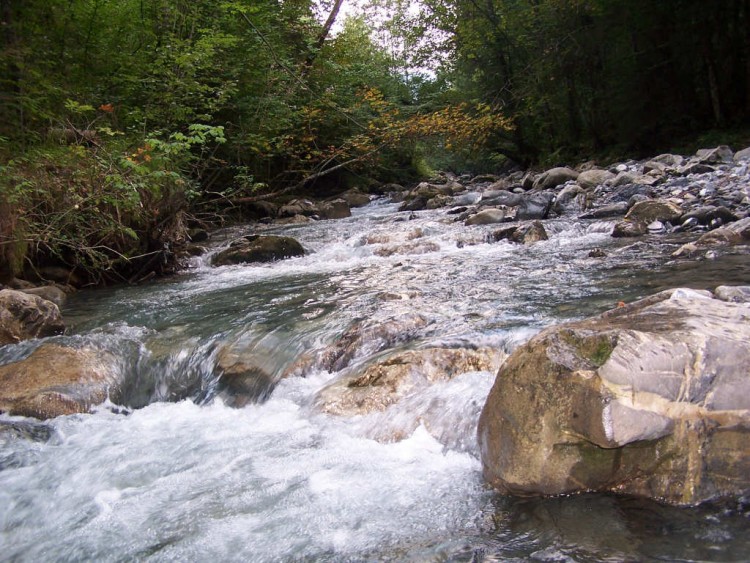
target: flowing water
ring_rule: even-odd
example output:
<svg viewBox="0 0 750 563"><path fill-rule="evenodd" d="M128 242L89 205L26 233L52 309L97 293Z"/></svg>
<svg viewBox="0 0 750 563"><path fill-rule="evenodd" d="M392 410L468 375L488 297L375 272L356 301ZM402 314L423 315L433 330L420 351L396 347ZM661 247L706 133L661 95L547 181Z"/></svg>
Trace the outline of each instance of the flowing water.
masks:
<svg viewBox="0 0 750 563"><path fill-rule="evenodd" d="M324 414L314 406L315 393L342 373L328 371L312 361L304 377L281 378L301 355L334 345L352 325L390 323L409 327L399 338L364 340L352 358L349 371L395 350L430 347L495 347L509 352L547 325L592 314L674 285L709 289L724 283L750 283L750 263L740 250L722 250L715 259L675 260L669 256L683 240L663 236L634 242L610 238L611 222L547 221L550 239L530 246L485 242L493 227L465 227L443 211L418 212L411 220L391 203L375 202L348 219L282 227L231 228L214 236L211 251L180 276L142 286L79 292L64 309L71 334L49 340L95 346L115 353L128 379L121 405L108 402L89 415L65 416L43 423L7 416L0 419L0 560L7 561L486 561L621 561L666 560L737 561L750 559L750 508L746 500L692 509L671 508L640 500L599 494L550 499L520 499L498 496L483 486L475 441L476 421L495 374L471 371L406 398L383 412L351 417ZM225 345L250 352L278 382L272 392L241 408L227 406L217 384L216 356ZM310 254L268 265L209 267L210 254L234 238L250 232L288 234L300 240ZM0 348L0 364L30 355L38 341ZM597 246L606 252L606 258L588 257Z"/></svg>

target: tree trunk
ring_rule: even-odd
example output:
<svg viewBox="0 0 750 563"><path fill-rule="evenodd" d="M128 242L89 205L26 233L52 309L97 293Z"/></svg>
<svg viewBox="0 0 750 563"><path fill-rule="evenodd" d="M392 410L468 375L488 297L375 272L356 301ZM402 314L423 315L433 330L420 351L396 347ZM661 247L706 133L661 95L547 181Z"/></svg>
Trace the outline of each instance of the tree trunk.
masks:
<svg viewBox="0 0 750 563"><path fill-rule="evenodd" d="M333 6L323 27L317 37L314 48L309 53L305 61L302 71L302 76L305 77L312 67L317 56L325 43L336 20L339 12L343 3L343 0L335 0Z"/></svg>

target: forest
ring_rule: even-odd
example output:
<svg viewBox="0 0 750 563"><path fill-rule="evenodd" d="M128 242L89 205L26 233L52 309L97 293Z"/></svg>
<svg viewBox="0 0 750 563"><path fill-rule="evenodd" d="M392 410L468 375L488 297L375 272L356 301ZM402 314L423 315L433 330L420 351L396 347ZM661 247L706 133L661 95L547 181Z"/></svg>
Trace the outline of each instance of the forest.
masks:
<svg viewBox="0 0 750 563"><path fill-rule="evenodd" d="M171 248L187 237L189 228L242 219L242 203L292 193L323 197L355 186L364 191L386 182L408 183L442 170L477 173L501 171L510 167L610 159L696 146L706 139L748 141L750 100L750 0L418 0L0 0L0 284L23 272L29 278L41 264L76 268L88 284L136 281L147 271L167 272L174 267Z"/></svg>

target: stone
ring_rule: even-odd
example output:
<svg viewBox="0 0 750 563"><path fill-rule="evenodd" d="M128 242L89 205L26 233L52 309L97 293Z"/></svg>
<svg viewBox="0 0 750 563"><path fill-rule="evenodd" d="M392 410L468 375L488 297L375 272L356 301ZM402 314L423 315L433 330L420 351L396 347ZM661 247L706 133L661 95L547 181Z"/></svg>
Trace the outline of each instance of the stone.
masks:
<svg viewBox="0 0 750 563"><path fill-rule="evenodd" d="M345 377L338 379L318 392L314 401L316 408L323 412L341 416L361 415L383 410L401 400L406 396L437 382L447 381L460 374L472 371L496 371L506 356L502 351L491 349L472 350L468 349L428 348L398 353Z"/></svg>
<svg viewBox="0 0 750 563"><path fill-rule="evenodd" d="M497 230L490 235L489 240L492 242L497 242L503 240L508 240L512 242L527 245L544 240L548 240L548 236L541 221L535 221L524 225L516 225Z"/></svg>
<svg viewBox="0 0 750 563"><path fill-rule="evenodd" d="M110 399L117 402L124 375L117 368L117 359L110 352L89 347L75 348L46 343L42 345L26 358L0 367L0 411L8 414L46 419L64 415L89 412L92 407Z"/></svg>
<svg viewBox="0 0 750 563"><path fill-rule="evenodd" d="M594 169L586 171L580 173L576 180L578 185L585 189L592 189L604 184L609 181L613 180L615 176L613 173L607 170Z"/></svg>
<svg viewBox="0 0 750 563"><path fill-rule="evenodd" d="M748 147L739 151L735 153L734 158L734 162L738 163L743 162L750 161L750 147Z"/></svg>
<svg viewBox="0 0 750 563"><path fill-rule="evenodd" d="M580 219L596 219L616 217L624 215L628 210L628 204L626 201L622 201L603 206L585 213L579 216Z"/></svg>
<svg viewBox="0 0 750 563"><path fill-rule="evenodd" d="M0 345L14 343L33 338L40 338L64 333L65 327L58 305L37 295L33 295L20 291L9 289L0 290Z"/></svg>
<svg viewBox="0 0 750 563"><path fill-rule="evenodd" d="M188 231L188 239L192 242L196 243L203 242L207 241L209 239L209 235L206 229L196 227Z"/></svg>
<svg viewBox="0 0 750 563"><path fill-rule="evenodd" d="M360 190L352 189L354 190L349 190L341 194L339 197L345 201L346 201L349 206L353 208L367 206L370 202L370 197L366 194L359 191Z"/></svg>
<svg viewBox="0 0 750 563"><path fill-rule="evenodd" d="M483 225L501 223L507 221L508 214L506 209L491 208L489 209L485 209L468 218L465 222L465 225L469 226L476 225Z"/></svg>
<svg viewBox="0 0 750 563"><path fill-rule="evenodd" d="M441 194L434 197L427 201L426 208L432 210L441 208L449 206L453 204L453 197Z"/></svg>
<svg viewBox="0 0 750 563"><path fill-rule="evenodd" d="M307 217L318 216L320 213L318 206L310 200L296 199L280 207L278 211L278 217L282 218L293 217L299 215Z"/></svg>
<svg viewBox="0 0 750 563"><path fill-rule="evenodd" d="M714 167L704 163L695 162L691 162L678 169L677 173L682 176L686 176L694 174L703 174L715 172L716 170Z"/></svg>
<svg viewBox="0 0 750 563"><path fill-rule="evenodd" d="M212 266L221 266L235 264L259 262L271 262L291 257L302 256L306 253L304 249L296 239L290 237L271 235L262 236L256 235L251 235L240 240L238 244L231 246L215 255L212 260Z"/></svg>
<svg viewBox="0 0 750 563"><path fill-rule="evenodd" d="M738 217L727 208L722 206L716 206L710 205L708 206L702 206L691 210L681 216L679 222L682 224L694 218L699 223L705 225L709 224L715 219L720 219L723 224L730 223L738 220Z"/></svg>
<svg viewBox="0 0 750 563"><path fill-rule="evenodd" d="M637 237L646 234L648 231L646 223L638 221L633 221L626 219L619 222L614 226L611 236L617 238Z"/></svg>
<svg viewBox="0 0 750 563"><path fill-rule="evenodd" d="M714 292L716 298L729 302L740 303L750 303L750 286L718 286Z"/></svg>
<svg viewBox="0 0 750 563"><path fill-rule="evenodd" d="M745 218L730 224L724 227L718 228L702 235L695 243L698 247L702 247L714 245L730 245L739 244L744 242L750 240L750 217Z"/></svg>
<svg viewBox="0 0 750 563"><path fill-rule="evenodd" d="M522 196L506 190L489 190L482 193L481 203L488 206L497 205L504 205L510 207L518 206L522 201Z"/></svg>
<svg viewBox="0 0 750 563"><path fill-rule="evenodd" d="M364 358L394 346L412 341L429 322L424 316L416 313L405 313L382 321L370 320L363 320L352 323L336 342L313 351L303 353L285 372L282 377L303 376L314 370L339 371L347 367L356 359Z"/></svg>
<svg viewBox="0 0 750 563"><path fill-rule="evenodd" d="M323 202L318 205L321 219L337 219L346 218L351 216L351 210L347 201L342 198L338 198L329 201Z"/></svg>
<svg viewBox="0 0 750 563"><path fill-rule="evenodd" d="M634 222L650 223L656 221L675 223L684 213L681 208L672 202L660 200L648 200L635 203L626 214L625 219Z"/></svg>
<svg viewBox="0 0 750 563"><path fill-rule="evenodd" d="M477 192L467 192L462 194L458 195L453 198L453 205L458 206L465 206L474 205L478 203L483 197L481 193Z"/></svg>
<svg viewBox="0 0 750 563"><path fill-rule="evenodd" d="M573 169L566 167L557 167L546 171L536 178L533 184L533 189L538 190L542 190L554 188L570 180L576 180L580 174Z"/></svg>
<svg viewBox="0 0 750 563"><path fill-rule="evenodd" d="M653 162L661 164L671 168L675 168L683 165L685 158L680 155L665 153L652 158L649 162Z"/></svg>
<svg viewBox="0 0 750 563"><path fill-rule="evenodd" d="M732 162L734 154L732 150L727 145L722 145L712 149L702 149L697 151L695 157L700 164L719 164Z"/></svg>
<svg viewBox="0 0 750 563"><path fill-rule="evenodd" d="M418 211L423 210L427 208L428 198L421 196L413 198L407 199L398 209L399 212L404 211Z"/></svg>
<svg viewBox="0 0 750 563"><path fill-rule="evenodd" d="M517 207L516 217L519 220L546 219L549 215L555 202L555 195L549 192L535 193L524 194L520 203Z"/></svg>
<svg viewBox="0 0 750 563"><path fill-rule="evenodd" d="M750 489L750 380L746 368L750 360L750 305L713 299L709 292L675 288L592 318L547 329L516 350L500 369L479 420L478 439L485 479L503 494L559 495L589 491L613 492L643 496L679 505L693 505L720 497L746 495Z"/></svg>
<svg viewBox="0 0 750 563"><path fill-rule="evenodd" d="M235 346L223 345L216 354L215 374L218 378L217 393L228 406L237 407L242 407L249 403L259 402L269 397L274 387L275 383L273 375L267 368L267 358L253 351L243 350Z"/></svg>
<svg viewBox="0 0 750 563"><path fill-rule="evenodd" d="M36 295L48 301L50 301L61 308L67 299L67 293L59 287L54 285L46 285L48 286L43 286L20 290L24 293L32 295Z"/></svg>

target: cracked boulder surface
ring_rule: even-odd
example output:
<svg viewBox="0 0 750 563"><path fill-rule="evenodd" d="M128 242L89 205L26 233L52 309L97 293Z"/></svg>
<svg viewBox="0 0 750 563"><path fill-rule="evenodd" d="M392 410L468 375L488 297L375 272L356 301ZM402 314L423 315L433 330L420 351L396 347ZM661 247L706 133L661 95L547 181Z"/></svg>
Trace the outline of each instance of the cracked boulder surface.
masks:
<svg viewBox="0 0 750 563"><path fill-rule="evenodd" d="M724 293L673 288L593 318L546 329L517 350L500 369L480 418L478 436L485 479L502 493L554 495L590 491L610 491L649 497L673 504L690 505L718 497L741 495L750 490L750 303L721 299Z"/></svg>

